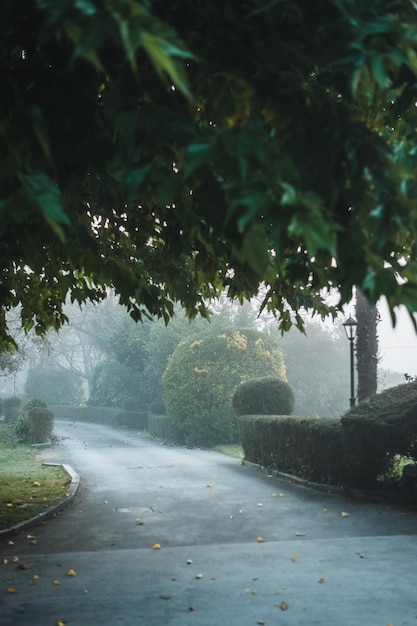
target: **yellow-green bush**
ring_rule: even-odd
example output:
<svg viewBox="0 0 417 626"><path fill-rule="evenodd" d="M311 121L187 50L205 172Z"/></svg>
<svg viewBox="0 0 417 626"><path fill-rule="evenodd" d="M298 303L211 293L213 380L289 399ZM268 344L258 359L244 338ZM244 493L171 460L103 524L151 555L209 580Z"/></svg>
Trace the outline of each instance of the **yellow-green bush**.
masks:
<svg viewBox="0 0 417 626"><path fill-rule="evenodd" d="M210 447L218 443L237 443L237 424L232 405L233 393L240 382L258 376L272 376L285 378L285 369L281 353L275 340L265 333L247 329L223 330L214 329L179 344L169 362L163 378L167 410L177 428L185 433L186 442L192 445L199 445Z"/></svg>

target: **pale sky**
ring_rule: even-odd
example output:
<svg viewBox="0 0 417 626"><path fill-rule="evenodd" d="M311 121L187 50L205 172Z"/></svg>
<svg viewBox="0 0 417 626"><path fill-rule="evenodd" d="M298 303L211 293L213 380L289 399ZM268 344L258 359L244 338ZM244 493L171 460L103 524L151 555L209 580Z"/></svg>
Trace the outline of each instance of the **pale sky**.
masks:
<svg viewBox="0 0 417 626"><path fill-rule="evenodd" d="M394 329L392 326L391 317L385 300L381 300L378 307L381 318L377 329L379 341L379 349L381 357L380 366L383 368L415 376L417 375L417 335L407 312L404 308L396 310L397 321Z"/></svg>

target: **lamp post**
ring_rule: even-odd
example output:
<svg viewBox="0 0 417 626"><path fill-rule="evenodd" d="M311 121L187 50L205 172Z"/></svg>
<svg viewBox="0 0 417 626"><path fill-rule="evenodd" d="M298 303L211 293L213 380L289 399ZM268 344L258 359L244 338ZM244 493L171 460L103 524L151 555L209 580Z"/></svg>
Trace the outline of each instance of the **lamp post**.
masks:
<svg viewBox="0 0 417 626"><path fill-rule="evenodd" d="M350 343L350 381L351 387L350 404L351 408L355 406L354 373L354 342L356 335L357 321L350 316L343 324L347 337Z"/></svg>

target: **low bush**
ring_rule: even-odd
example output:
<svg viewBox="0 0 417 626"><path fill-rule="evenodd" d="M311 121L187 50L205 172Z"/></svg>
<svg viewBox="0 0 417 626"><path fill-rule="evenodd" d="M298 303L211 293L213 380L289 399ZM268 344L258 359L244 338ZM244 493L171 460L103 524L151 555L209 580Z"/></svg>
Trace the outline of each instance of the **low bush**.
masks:
<svg viewBox="0 0 417 626"><path fill-rule="evenodd" d="M176 427L172 419L166 415L158 415L150 413L149 418L149 432L152 436L162 440L178 444L183 444L185 441L184 433Z"/></svg>
<svg viewBox="0 0 417 626"><path fill-rule="evenodd" d="M19 441L31 444L47 442L52 433L54 414L49 410L44 402L35 399L28 402L16 420L15 431Z"/></svg>
<svg viewBox="0 0 417 626"><path fill-rule="evenodd" d="M345 479L345 468L340 420L331 418L317 418L311 417L259 415L240 415L238 421L241 442L247 460L269 468L288 473L316 482L331 484L343 484Z"/></svg>
<svg viewBox="0 0 417 626"><path fill-rule="evenodd" d="M352 486L367 487L375 484L381 479L390 475L399 455L417 461L417 381L388 389L379 394L376 394L349 410L341 419L345 456L347 465L350 469L349 482Z"/></svg>
<svg viewBox="0 0 417 626"><path fill-rule="evenodd" d="M280 378L269 376L264 376L243 381L239 384L234 393L232 403L234 412L237 416L242 415L291 415L294 405L294 394L292 389L289 384Z"/></svg>
<svg viewBox="0 0 417 626"><path fill-rule="evenodd" d="M21 398L17 397L10 397L4 399L3 404L5 420L8 423L12 423L16 421L18 417L19 413L19 409L21 405Z"/></svg>

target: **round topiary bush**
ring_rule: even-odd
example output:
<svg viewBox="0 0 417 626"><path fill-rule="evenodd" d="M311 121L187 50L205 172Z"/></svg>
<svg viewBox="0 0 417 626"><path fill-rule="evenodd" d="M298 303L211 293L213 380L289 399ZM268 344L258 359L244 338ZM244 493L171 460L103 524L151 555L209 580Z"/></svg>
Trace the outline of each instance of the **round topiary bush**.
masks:
<svg viewBox="0 0 417 626"><path fill-rule="evenodd" d="M243 381L239 384L234 393L232 403L234 411L237 416L244 415L291 415L294 405L294 394L292 389L289 384L280 378L269 376L265 376Z"/></svg>
<svg viewBox="0 0 417 626"><path fill-rule="evenodd" d="M193 339L180 343L170 359L163 378L167 410L177 428L185 434L185 443L209 447L218 443L233 443L238 441L237 420L232 407L232 399L234 391L240 382L261 375L285 378L285 369L281 352L276 342L270 335L250 329L220 330L213 328Z"/></svg>

